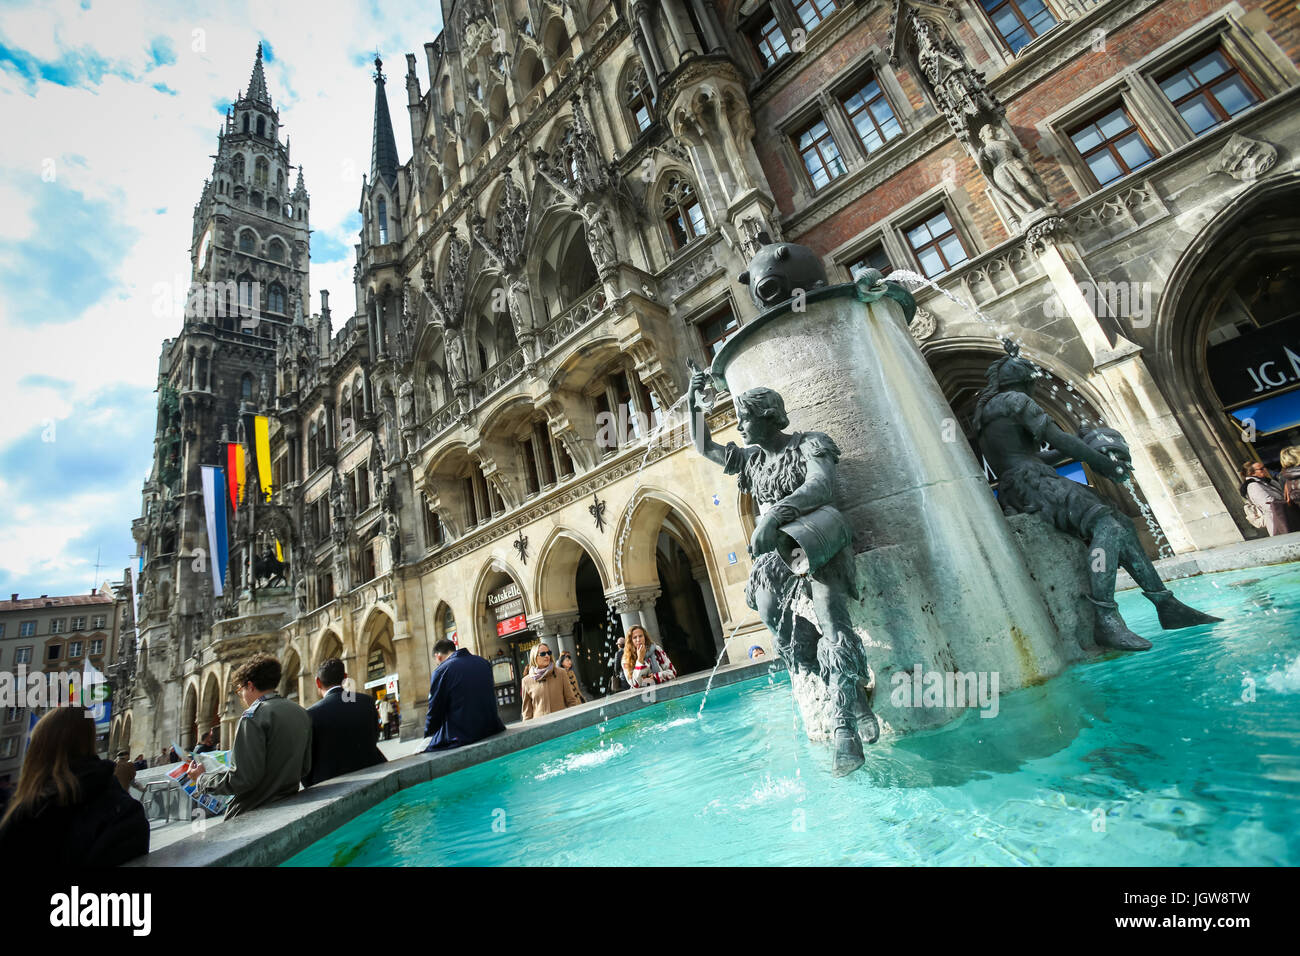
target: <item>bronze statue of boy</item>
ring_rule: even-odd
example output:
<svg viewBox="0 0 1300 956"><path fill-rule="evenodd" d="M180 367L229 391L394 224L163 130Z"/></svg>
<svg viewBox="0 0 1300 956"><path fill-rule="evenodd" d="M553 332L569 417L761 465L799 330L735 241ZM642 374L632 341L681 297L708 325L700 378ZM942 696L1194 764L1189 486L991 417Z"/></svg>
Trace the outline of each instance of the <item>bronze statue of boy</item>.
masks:
<svg viewBox="0 0 1300 956"><path fill-rule="evenodd" d="M691 432L697 451L737 478L738 487L755 499L762 511L748 548L753 562L745 598L776 637L776 647L792 674L817 673L831 692L834 708L834 774L839 777L858 769L865 761L858 727L870 744L879 738L879 724L865 697L870 675L861 640L854 631L847 609L848 597L858 598L849 527L841 513L832 506L834 478L840 452L833 440L822 432L783 432L789 423L780 394L768 388L753 388L735 398L739 430L747 446L714 443L703 414L696 411L696 397L706 386L706 375L692 364L689 399ZM791 608L801 587L811 600L822 633Z"/></svg>

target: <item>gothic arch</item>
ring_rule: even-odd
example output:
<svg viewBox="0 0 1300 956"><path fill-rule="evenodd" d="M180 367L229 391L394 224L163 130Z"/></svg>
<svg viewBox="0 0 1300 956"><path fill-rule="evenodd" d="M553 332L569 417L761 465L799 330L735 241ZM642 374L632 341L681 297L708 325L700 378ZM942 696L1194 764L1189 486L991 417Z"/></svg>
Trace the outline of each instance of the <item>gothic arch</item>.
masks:
<svg viewBox="0 0 1300 956"><path fill-rule="evenodd" d="M315 649L312 655L312 672L314 673L327 658L336 657L342 660L347 660L353 655L349 655L341 637L331 627L325 626L312 642Z"/></svg>
<svg viewBox="0 0 1300 956"><path fill-rule="evenodd" d="M496 554L487 560L477 574L472 591L473 637L475 647L481 649L497 639L487 605L487 595L491 590L503 586L506 581L514 583L519 589L525 614L529 614L537 606L532 599L526 582L527 576L524 570L513 566L513 562L502 554ZM458 624L461 629L466 625Z"/></svg>
<svg viewBox="0 0 1300 956"><path fill-rule="evenodd" d="M682 541L706 563L715 594L723 601L724 587L714 559L714 550L705 528L691 508L671 492L653 486L643 485L637 490L630 516L626 505L622 508L612 532L612 540L623 543L621 551L622 581L613 582L633 588L655 585L659 580L655 565L656 541L666 519L675 513L683 536L689 533L693 540Z"/></svg>
<svg viewBox="0 0 1300 956"><path fill-rule="evenodd" d="M578 566L584 556L592 561L600 577L602 587L608 591L612 582L597 548L578 532L563 528L554 528L538 551L533 587L539 607L550 613L564 614L576 611L578 607L576 580Z"/></svg>
<svg viewBox="0 0 1300 956"><path fill-rule="evenodd" d="M1249 531L1241 516L1237 463L1256 456L1255 450L1242 441L1240 430L1232 424L1212 383L1206 353L1207 336L1223 299L1232 286L1232 277L1248 270L1253 262L1281 256L1294 260L1300 256L1300 213L1300 173L1291 172L1262 179L1237 193L1206 222L1176 260L1157 299L1153 348L1148 354L1152 370L1178 422L1217 491L1242 530Z"/></svg>

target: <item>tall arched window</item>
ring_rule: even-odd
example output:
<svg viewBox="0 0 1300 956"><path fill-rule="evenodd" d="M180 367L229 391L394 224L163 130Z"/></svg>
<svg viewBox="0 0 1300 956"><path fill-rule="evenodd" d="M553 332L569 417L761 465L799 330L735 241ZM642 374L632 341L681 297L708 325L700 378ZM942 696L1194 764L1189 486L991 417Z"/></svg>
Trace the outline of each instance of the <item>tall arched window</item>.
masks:
<svg viewBox="0 0 1300 956"><path fill-rule="evenodd" d="M705 234L707 228L702 207L690 181L675 175L669 178L663 194L661 205L662 215L674 250L680 249Z"/></svg>
<svg viewBox="0 0 1300 956"><path fill-rule="evenodd" d="M308 460L308 473L314 472L319 467L320 455L319 441L320 441L319 429L317 423L313 421L310 426L307 446Z"/></svg>
<svg viewBox="0 0 1300 956"><path fill-rule="evenodd" d="M379 197L377 207L377 215L378 241L380 245L387 244L388 239L387 207L384 197Z"/></svg>
<svg viewBox="0 0 1300 956"><path fill-rule="evenodd" d="M239 240L239 251L245 253L254 253L256 241L255 236L252 230L244 230L240 233Z"/></svg>
<svg viewBox="0 0 1300 956"><path fill-rule="evenodd" d="M233 164L233 176L236 181L244 181L246 177L246 162L243 154L238 154L234 157Z"/></svg>
<svg viewBox="0 0 1300 956"><path fill-rule="evenodd" d="M276 239L269 242L267 254L270 259L282 262L285 257L285 248L283 244L280 240Z"/></svg>
<svg viewBox="0 0 1300 956"><path fill-rule="evenodd" d="M638 65L628 74L623 91L623 103L629 114L633 126L635 138L648 129L654 121L653 110L653 101L649 84L644 68Z"/></svg>
<svg viewBox="0 0 1300 956"><path fill-rule="evenodd" d="M250 117L246 112L242 117L242 130L244 133L248 133L250 129Z"/></svg>
<svg viewBox="0 0 1300 956"><path fill-rule="evenodd" d="M264 186L268 183L269 173L269 165L267 161L264 157L258 157L254 166L254 180L255 184Z"/></svg>
<svg viewBox="0 0 1300 956"><path fill-rule="evenodd" d="M282 315L285 314L286 295L284 287L279 282L273 282L269 287L267 299L267 308L269 312Z"/></svg>
<svg viewBox="0 0 1300 956"><path fill-rule="evenodd" d="M258 116L256 130L258 136L265 136L266 132L266 124L265 117Z"/></svg>
<svg viewBox="0 0 1300 956"><path fill-rule="evenodd" d="M241 379L241 400L252 400L253 379L251 373L245 373Z"/></svg>

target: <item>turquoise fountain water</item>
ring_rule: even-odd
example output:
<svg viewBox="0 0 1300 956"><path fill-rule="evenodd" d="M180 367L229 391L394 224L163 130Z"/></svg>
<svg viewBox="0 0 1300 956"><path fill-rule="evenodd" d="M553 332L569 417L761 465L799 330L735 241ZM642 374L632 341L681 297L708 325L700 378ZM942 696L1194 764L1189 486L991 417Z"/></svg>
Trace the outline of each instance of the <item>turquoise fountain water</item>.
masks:
<svg viewBox="0 0 1300 956"><path fill-rule="evenodd" d="M819 771L825 754L790 727L790 685L784 672L715 690L702 716L695 696L660 704L609 722L400 792L295 856L286 865L807 865L811 864L1300 865L1300 564L1196 577L1170 585L1184 601L1228 619L1219 625L1163 633L1148 602L1133 590L1118 596L1124 617L1156 646L1148 653L1108 657L1075 667L1046 684L1005 695L991 720L974 711L937 731L885 739L868 750L865 768L841 780Z"/></svg>

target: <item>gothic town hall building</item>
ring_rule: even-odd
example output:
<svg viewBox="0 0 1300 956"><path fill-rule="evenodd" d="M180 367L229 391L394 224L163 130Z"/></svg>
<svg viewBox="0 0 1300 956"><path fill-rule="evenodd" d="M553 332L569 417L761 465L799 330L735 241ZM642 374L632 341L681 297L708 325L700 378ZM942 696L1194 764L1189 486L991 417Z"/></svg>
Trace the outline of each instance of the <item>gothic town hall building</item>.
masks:
<svg viewBox="0 0 1300 956"><path fill-rule="evenodd" d="M515 719L523 661L536 640L573 653L587 699L608 688L611 637L641 623L685 673L769 640L744 598L754 506L689 447L682 407L690 358L702 366L756 312L738 279L762 233L811 246L837 283L864 266L917 274L914 335L964 428L1004 330L1051 376L1044 403L1062 423L1106 420L1130 439L1137 499L1076 463L1062 463L1138 519L1152 553L1191 553L1260 534L1242 516L1238 468L1300 441L1300 170L1300 15L1290 0L441 0L444 31L404 58L410 160L400 163L384 64L375 59L372 163L357 196L362 219L352 290L309 289L310 199L258 60L220 133L215 163L193 214L191 300L182 329L161 348L155 456L138 520L138 643L129 646L129 707L115 716L114 737L134 753L189 743L214 726L228 747L241 709L228 690L230 670L255 649L277 654L284 666L283 694L310 704L318 662L341 656L356 684L399 703L403 738L420 734L435 641L446 636L494 662L501 713ZM245 493L225 497L226 573L207 528L202 466L216 466ZM720 441L736 440L734 409L724 395L710 415Z"/></svg>

